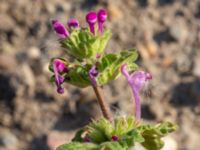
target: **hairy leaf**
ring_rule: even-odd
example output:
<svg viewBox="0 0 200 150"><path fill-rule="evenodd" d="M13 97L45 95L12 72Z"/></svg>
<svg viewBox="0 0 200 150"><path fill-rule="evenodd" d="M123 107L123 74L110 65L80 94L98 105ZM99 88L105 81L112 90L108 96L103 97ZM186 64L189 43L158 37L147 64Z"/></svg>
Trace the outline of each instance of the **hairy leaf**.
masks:
<svg viewBox="0 0 200 150"><path fill-rule="evenodd" d="M97 147L98 146L92 143L82 143L76 142L72 142L68 144L64 144L58 147L56 150L96 150Z"/></svg>

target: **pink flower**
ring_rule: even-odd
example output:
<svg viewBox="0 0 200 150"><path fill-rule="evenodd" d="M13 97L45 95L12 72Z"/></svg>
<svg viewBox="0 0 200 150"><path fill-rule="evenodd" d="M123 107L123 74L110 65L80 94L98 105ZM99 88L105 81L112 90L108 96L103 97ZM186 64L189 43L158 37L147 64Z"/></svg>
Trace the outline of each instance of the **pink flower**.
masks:
<svg viewBox="0 0 200 150"><path fill-rule="evenodd" d="M107 17L107 13L104 9L100 9L98 12L98 29L101 35L103 31L103 23L106 21Z"/></svg>
<svg viewBox="0 0 200 150"><path fill-rule="evenodd" d="M56 20L52 20L52 25L55 31L60 39L64 39L68 37L69 36L69 32L68 31L65 27L60 21Z"/></svg>
<svg viewBox="0 0 200 150"><path fill-rule="evenodd" d="M97 85L96 80L97 75L98 77L98 72L96 66L95 65L93 66L92 67L89 71L89 77L91 81L93 86L96 86Z"/></svg>
<svg viewBox="0 0 200 150"><path fill-rule="evenodd" d="M89 25L90 31L91 33L95 34L95 24L97 21L97 16L96 12L92 11L90 12L86 15L86 20Z"/></svg>
<svg viewBox="0 0 200 150"><path fill-rule="evenodd" d="M73 18L72 18L68 20L68 24L67 22L69 28L73 27L74 28L78 28L79 27L79 23L77 19Z"/></svg>
<svg viewBox="0 0 200 150"><path fill-rule="evenodd" d="M127 69L127 65L125 64L126 65L122 65L121 70L122 73L126 78L132 90L135 101L136 110L135 114L137 119L140 119L141 117L141 112L140 95L140 91L143 87L147 81L152 79L152 75L149 73L142 71L136 71L131 74L128 73Z"/></svg>
<svg viewBox="0 0 200 150"><path fill-rule="evenodd" d="M65 79L62 75L61 77L61 73L68 72L68 69L65 65L63 61L59 59L55 59L53 62L53 68L55 77L55 81L57 88L57 92L61 94L65 93L64 92L64 87L63 89L62 85L64 82Z"/></svg>

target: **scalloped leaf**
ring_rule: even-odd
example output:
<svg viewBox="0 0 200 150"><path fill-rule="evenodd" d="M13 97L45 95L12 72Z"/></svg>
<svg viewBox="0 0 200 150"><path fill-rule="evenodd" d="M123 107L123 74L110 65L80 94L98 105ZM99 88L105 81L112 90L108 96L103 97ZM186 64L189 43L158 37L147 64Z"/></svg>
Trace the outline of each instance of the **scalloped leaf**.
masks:
<svg viewBox="0 0 200 150"><path fill-rule="evenodd" d="M60 41L62 47L67 48L66 52L70 55L80 60L87 59L93 59L95 58L97 54L101 54L104 53L104 50L111 36L111 32L109 30L105 30L102 35L98 35L94 36L88 29L80 29L78 30L73 30L69 37L62 41Z"/></svg>
<svg viewBox="0 0 200 150"><path fill-rule="evenodd" d="M130 50L125 50L119 54L107 54L102 58L101 62L97 64L97 68L100 69L100 73L97 78L97 81L99 85L102 85L108 83L108 82L113 80L117 78L121 73L120 68L122 64L127 64L131 70L132 71L136 69L137 67L137 65L133 62L137 59L138 55L135 49L128 49Z"/></svg>
<svg viewBox="0 0 200 150"><path fill-rule="evenodd" d="M143 125L138 128L138 129L142 135L145 140L145 141L141 143L147 150L160 150L164 145L164 143L161 138L174 131L178 128L177 127L175 124L169 122L166 122L155 125Z"/></svg>
<svg viewBox="0 0 200 150"><path fill-rule="evenodd" d="M88 132L88 136L91 140L93 142L97 143L101 143L107 141L109 141L111 138L113 130L112 124L107 120L103 118L100 119L96 121L94 121L91 123L86 127Z"/></svg>
<svg viewBox="0 0 200 150"><path fill-rule="evenodd" d="M114 123L114 129L112 134L118 136L122 136L124 134L137 127L138 125L134 117L132 116L120 117L122 116L117 116L116 118L115 116Z"/></svg>
<svg viewBox="0 0 200 150"><path fill-rule="evenodd" d="M122 143L120 144L125 146L123 147L132 147L134 146L136 142L140 142L138 143L144 142L144 139L140 133L141 132L139 132L135 129L133 129L123 135L122 136L119 142Z"/></svg>
<svg viewBox="0 0 200 150"><path fill-rule="evenodd" d="M98 150L127 150L127 147L125 147L118 142L105 142L101 144L98 148Z"/></svg>
<svg viewBox="0 0 200 150"><path fill-rule="evenodd" d="M65 80L65 82L69 83L76 86L83 88L88 86L91 85L88 75L88 73L89 69L85 67L81 66L75 66L74 68L70 68L70 71L64 76L69 80Z"/></svg>
<svg viewBox="0 0 200 150"><path fill-rule="evenodd" d="M68 144L64 144L60 146L57 148L55 149L58 150L96 150L97 147L98 146L92 143L84 143L76 142L72 142Z"/></svg>

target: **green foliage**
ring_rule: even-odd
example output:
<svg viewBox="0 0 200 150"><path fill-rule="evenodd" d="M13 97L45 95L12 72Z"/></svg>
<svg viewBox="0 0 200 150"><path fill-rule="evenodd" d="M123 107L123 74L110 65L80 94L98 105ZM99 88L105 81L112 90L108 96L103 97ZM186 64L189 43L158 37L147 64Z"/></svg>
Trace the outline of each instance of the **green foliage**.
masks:
<svg viewBox="0 0 200 150"><path fill-rule="evenodd" d="M137 126L137 124L135 120L132 116L120 117L122 116L117 116L116 118L115 116L114 123L114 129L112 133L112 134L117 136L121 136L126 133L133 129L135 129Z"/></svg>
<svg viewBox="0 0 200 150"><path fill-rule="evenodd" d="M136 69L137 67L137 65L133 62L137 59L138 55L136 51L137 50L131 49L127 50L125 50L118 54L109 54L105 55L97 65L98 70L100 73L97 78L97 83L100 85L106 84L109 81L116 79L121 73L120 69L121 65L126 64L127 64L132 71Z"/></svg>
<svg viewBox="0 0 200 150"><path fill-rule="evenodd" d="M105 30L102 35L98 35L94 36L88 29L82 29L78 30L73 30L69 37L62 41L61 42L61 46L65 48L67 53L77 59L81 60L82 61L84 59L95 59L95 58L97 54L101 54L103 53L109 39L110 39L111 33L109 30Z"/></svg>
<svg viewBox="0 0 200 150"><path fill-rule="evenodd" d="M101 143L107 141L109 141L110 140L112 135L111 134L113 130L113 126L111 125L109 121L103 118L102 119L95 121L94 121L87 126L86 129L88 133L88 137L90 138L92 142L97 143Z"/></svg>
<svg viewBox="0 0 200 150"><path fill-rule="evenodd" d="M174 131L177 129L177 126L169 122L165 122L160 124L154 125L143 125L138 128L138 129L141 133L143 137L146 140L141 144L148 150L160 150L164 145L164 143L161 138Z"/></svg>
<svg viewBox="0 0 200 150"><path fill-rule="evenodd" d="M99 146L97 149L100 150L127 150L127 148L122 145L118 142L105 142L100 145Z"/></svg>
<svg viewBox="0 0 200 150"><path fill-rule="evenodd" d="M94 150L98 147L94 144L92 143L84 143L76 142L72 142L68 144L64 144L58 147L56 150Z"/></svg>
<svg viewBox="0 0 200 150"><path fill-rule="evenodd" d="M98 85L100 86L106 84L111 81L116 79L121 74L120 69L121 65L126 63L132 71L136 69L137 65L133 62L137 59L138 54L137 54L136 50L132 49L128 50L124 50L123 52L116 54L106 54L100 59L96 62L96 66L98 71L98 75L96 79ZM84 64L79 62L71 63L70 63L66 61L61 58L58 58L61 60L66 63L67 68L68 66L69 72L61 74L67 79L64 81L70 84L83 88L91 85L91 82L89 78L89 73L88 73L92 66L92 65L93 64L89 63ZM53 73L53 69L52 64L54 59L52 59L49 68ZM51 80L54 81L54 76L52 76Z"/></svg>
<svg viewBox="0 0 200 150"><path fill-rule="evenodd" d="M124 117L117 116L114 121L115 122L111 123L105 119L103 118L100 119L96 121L94 121L84 128L78 131L77 133L70 144L66 144L61 146L56 149L59 150L79 150L77 149L81 147L81 149L86 150L127 150L134 146L136 144L134 143L139 143L143 146L148 150L160 150L163 146L164 144L161 138L176 130L177 126L169 122L166 122L155 125L144 124L140 125L132 116L128 116ZM117 141L113 141L112 137L115 136L119 139ZM89 142L84 142L86 137L91 141Z"/></svg>

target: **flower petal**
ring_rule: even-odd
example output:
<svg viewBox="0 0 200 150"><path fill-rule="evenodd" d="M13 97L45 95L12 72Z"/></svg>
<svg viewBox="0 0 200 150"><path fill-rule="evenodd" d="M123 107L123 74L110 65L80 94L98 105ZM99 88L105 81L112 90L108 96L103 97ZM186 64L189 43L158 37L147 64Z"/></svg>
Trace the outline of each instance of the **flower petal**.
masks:
<svg viewBox="0 0 200 150"><path fill-rule="evenodd" d="M103 32L103 24L106 20L107 18L107 14L106 10L102 9L101 8L98 12L98 30L100 33L101 35Z"/></svg>
<svg viewBox="0 0 200 150"><path fill-rule="evenodd" d="M56 59L53 61L53 68L55 77L55 81L57 88L57 92L61 94L64 93L64 88L62 87L62 83L63 85L65 78L59 74L62 73L68 69L66 68L64 62L60 61L62 60Z"/></svg>
<svg viewBox="0 0 200 150"><path fill-rule="evenodd" d="M69 28L74 27L72 28L76 28L79 27L79 23L77 19L73 18L69 19L68 23L67 23Z"/></svg>
<svg viewBox="0 0 200 150"><path fill-rule="evenodd" d="M98 77L98 72L96 66L95 65L93 66L92 67L89 71L89 77L91 81L93 86L96 86L97 85L96 80L97 75Z"/></svg>
<svg viewBox="0 0 200 150"><path fill-rule="evenodd" d="M69 36L69 32L68 31L65 27L60 21L56 20L52 20L52 25L57 34L60 39L64 39L68 37Z"/></svg>
<svg viewBox="0 0 200 150"><path fill-rule="evenodd" d="M135 105L136 109L135 113L136 119L140 119L141 117L141 112L140 95L140 91L148 80L151 80L152 78L151 74L143 71L136 71L134 72L130 75L127 70L127 65L125 64L126 65L122 65L121 70L122 73L126 78L131 88L135 101Z"/></svg>
<svg viewBox="0 0 200 150"><path fill-rule="evenodd" d="M97 21L97 16L96 12L90 11L92 12L89 12L86 16L86 20L89 25L90 31L91 33L95 34L95 24Z"/></svg>

